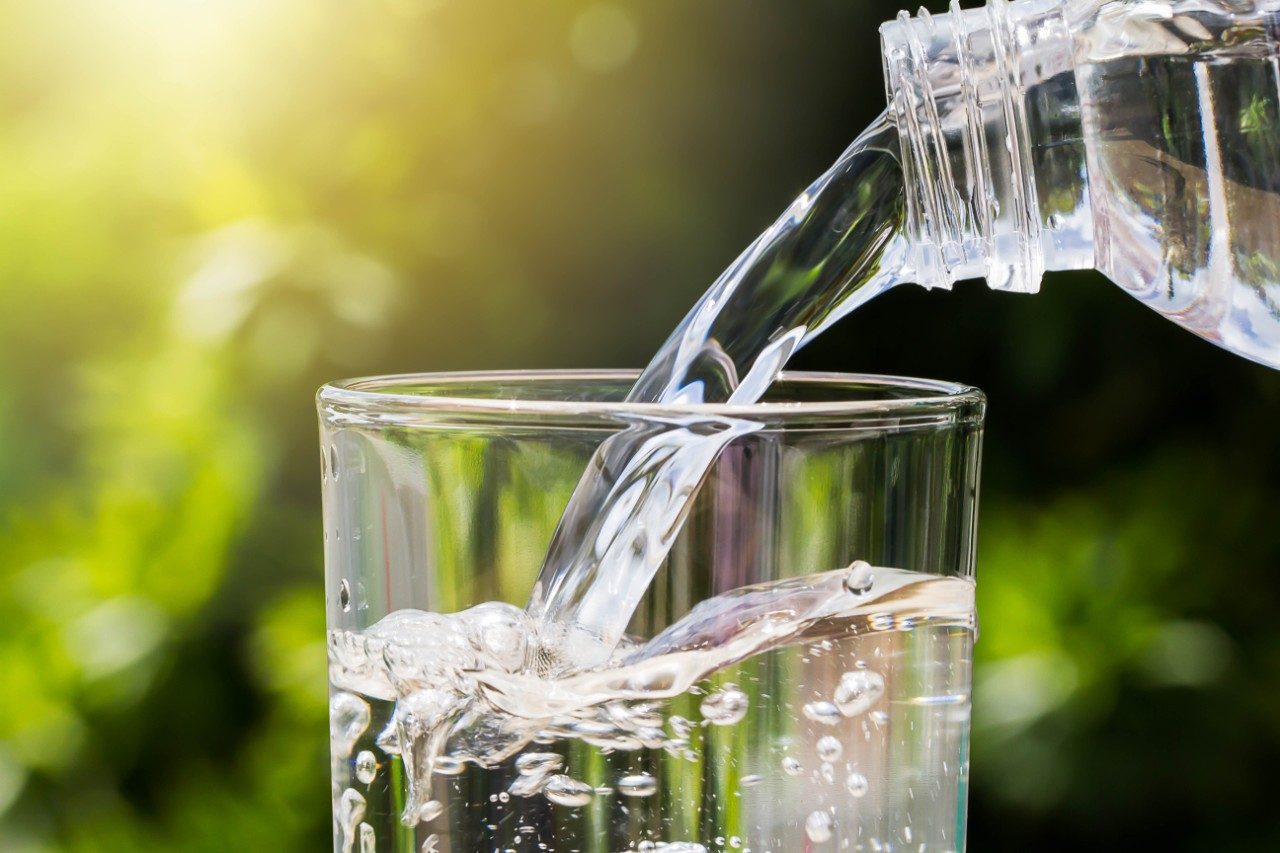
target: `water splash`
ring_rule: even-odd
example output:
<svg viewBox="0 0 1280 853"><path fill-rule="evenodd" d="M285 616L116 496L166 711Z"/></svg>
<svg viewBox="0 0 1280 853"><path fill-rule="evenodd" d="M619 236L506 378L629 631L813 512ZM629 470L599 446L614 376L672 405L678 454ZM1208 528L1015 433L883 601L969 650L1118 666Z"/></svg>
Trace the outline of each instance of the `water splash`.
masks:
<svg viewBox="0 0 1280 853"><path fill-rule="evenodd" d="M654 357L629 394L628 401L683 405L705 403L749 404L760 399L794 352L843 316L905 278L908 244L901 234L904 206L896 131L883 115L748 248L700 299ZM575 650L570 660L544 659L538 662L545 673L597 665L621 639L626 625L686 519L692 497L723 448L760 425L730 418L681 419L657 417L635 422L602 444L577 486L555 534L527 609L538 622L557 628L567 640L559 646Z"/></svg>
<svg viewBox="0 0 1280 853"><path fill-rule="evenodd" d="M518 607L492 603L450 615L411 610L396 611L363 632L330 632L330 678L335 688L394 703L391 727L395 733L393 751L405 761L407 795L401 821L410 826L439 816L443 805L432 797L432 777L438 770L454 775L467 763L489 768L514 757L517 777L507 791L522 798L539 794L565 806L595 795L593 788L561 774L562 756L545 750L521 753L532 742L578 741L622 753L658 747L683 755L694 725L674 715L664 720L657 704L687 693L706 676L771 649L875 630L873 617L889 608L922 624L972 626L973 581L879 568L874 589L858 597L844 589L844 570L743 587L699 603L683 618L642 645L630 642L616 648L605 666L553 678L513 665L515 645L534 650L544 642L537 625ZM720 726L741 722L749 704L738 688L726 684L703 699L703 718ZM491 643L482 627L497 624L522 633L521 643ZM843 719L835 705L826 701L835 720Z"/></svg>

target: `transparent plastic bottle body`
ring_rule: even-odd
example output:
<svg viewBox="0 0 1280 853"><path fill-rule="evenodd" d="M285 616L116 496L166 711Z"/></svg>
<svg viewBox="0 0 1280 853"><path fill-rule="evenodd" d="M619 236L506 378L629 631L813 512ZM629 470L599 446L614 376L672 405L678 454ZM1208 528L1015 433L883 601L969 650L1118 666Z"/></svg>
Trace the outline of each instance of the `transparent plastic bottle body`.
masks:
<svg viewBox="0 0 1280 853"><path fill-rule="evenodd" d="M983 276L997 289L1035 291L1044 269L1094 268L1172 321L1238 354L1280 368L1280 66L1277 62L1280 2L1030 0L913 19L902 17L882 29L891 108L898 119L909 195L909 220L923 283L942 286L962 277Z"/></svg>

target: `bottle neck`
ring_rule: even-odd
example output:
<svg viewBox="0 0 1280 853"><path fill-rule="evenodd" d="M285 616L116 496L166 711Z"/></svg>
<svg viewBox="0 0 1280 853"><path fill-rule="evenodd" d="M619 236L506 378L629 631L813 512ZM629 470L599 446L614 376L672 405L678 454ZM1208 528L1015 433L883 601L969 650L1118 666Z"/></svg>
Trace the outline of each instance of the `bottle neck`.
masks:
<svg viewBox="0 0 1280 853"><path fill-rule="evenodd" d="M986 7L964 10L953 0L950 14L931 16L923 9L915 19L904 13L880 29L890 114L898 129L907 201L907 224L916 281L930 287L948 287L959 279L983 277L993 289L1035 293L1045 270L1093 267L1092 233L1079 98L1074 74L1073 41L1066 14L1066 0L991 0Z"/></svg>

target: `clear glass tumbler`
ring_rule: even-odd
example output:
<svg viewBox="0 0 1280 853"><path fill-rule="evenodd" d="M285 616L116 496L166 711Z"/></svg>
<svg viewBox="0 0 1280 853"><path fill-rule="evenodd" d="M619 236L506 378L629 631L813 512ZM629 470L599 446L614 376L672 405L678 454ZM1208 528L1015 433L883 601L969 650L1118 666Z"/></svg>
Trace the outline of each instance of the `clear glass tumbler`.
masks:
<svg viewBox="0 0 1280 853"><path fill-rule="evenodd" d="M965 843L975 520L984 399L976 389L943 382L862 375L788 373L758 405L672 408L622 402L636 376L619 372L420 374L330 384L320 391L335 851L601 851L962 851ZM615 433L668 417L686 421L715 416L754 420L760 426L725 447L694 496L687 521L612 659L594 670L546 677L530 664L540 635L523 610L567 500L600 443Z"/></svg>

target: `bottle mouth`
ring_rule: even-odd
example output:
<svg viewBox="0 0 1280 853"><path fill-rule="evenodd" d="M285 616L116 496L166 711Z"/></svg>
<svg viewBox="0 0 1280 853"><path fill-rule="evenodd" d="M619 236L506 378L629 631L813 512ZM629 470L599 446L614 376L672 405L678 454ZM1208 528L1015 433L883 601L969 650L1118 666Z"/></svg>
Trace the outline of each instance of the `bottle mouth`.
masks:
<svg viewBox="0 0 1280 853"><path fill-rule="evenodd" d="M916 247L915 272L926 286L948 287L959 279L983 277L993 289L1035 293L1044 271L1040 216L1026 104L1027 80L1022 79L1029 55L1058 40L1053 26L1060 24L1063 45L1070 45L1058 0L1029 0L1012 6L1005 0L990 0L987 6L965 10L954 0L948 14L935 16L922 9L916 18L904 12L880 29L889 112L898 127L906 190L909 236Z"/></svg>

